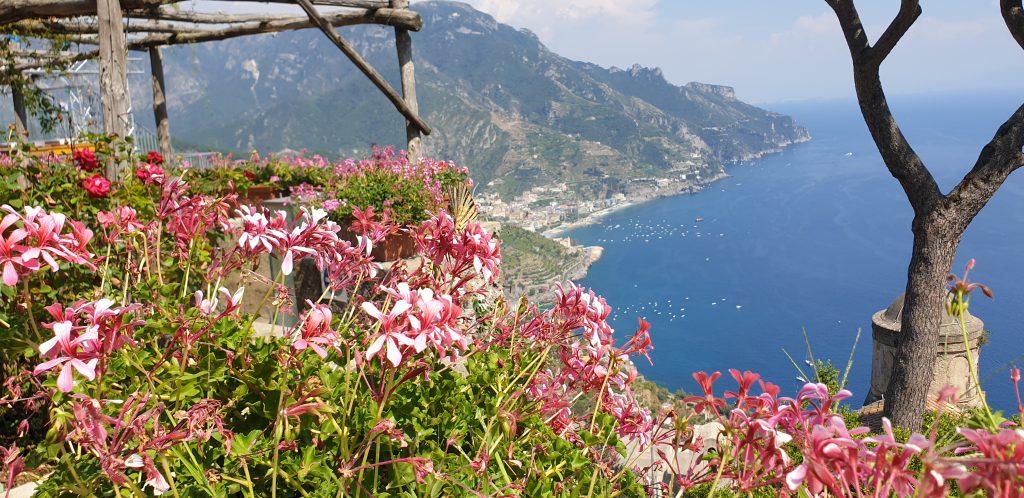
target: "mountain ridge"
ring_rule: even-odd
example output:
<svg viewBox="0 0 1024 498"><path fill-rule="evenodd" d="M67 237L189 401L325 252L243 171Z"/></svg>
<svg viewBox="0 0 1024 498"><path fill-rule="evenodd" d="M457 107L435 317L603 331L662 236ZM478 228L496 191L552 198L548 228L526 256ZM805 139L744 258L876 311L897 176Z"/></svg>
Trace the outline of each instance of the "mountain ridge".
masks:
<svg viewBox="0 0 1024 498"><path fill-rule="evenodd" d="M805 130L788 117L742 103L731 87L694 82L677 86L667 81L659 68L605 68L589 62L573 61L551 51L531 32L506 25L464 3L433 0L412 5L424 19L424 30L413 35L420 112L436 131L424 140L424 153L466 165L481 188L513 196L539 185L566 182L583 195L606 197L624 190L631 180L677 175L716 176L726 164L748 160L810 137ZM302 149L335 157L362 154L370 144L404 144L404 121L388 102L318 31L307 30L168 49L166 54L172 133L182 140L226 151ZM399 84L392 29L375 26L348 27L341 33L397 88Z"/></svg>

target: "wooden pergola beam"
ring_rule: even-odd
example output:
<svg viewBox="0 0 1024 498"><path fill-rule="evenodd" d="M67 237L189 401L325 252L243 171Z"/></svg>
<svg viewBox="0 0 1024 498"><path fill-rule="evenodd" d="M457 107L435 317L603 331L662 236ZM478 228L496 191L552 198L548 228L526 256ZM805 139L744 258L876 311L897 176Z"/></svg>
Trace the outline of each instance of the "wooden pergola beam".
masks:
<svg viewBox="0 0 1024 498"><path fill-rule="evenodd" d="M279 20L236 22L222 28L188 27L182 25L176 32L166 29L162 32L152 33L146 37L128 39L128 48L134 50L144 50L156 46L186 44L221 40L234 37L303 29L314 27L317 25L307 17L290 16ZM325 17L332 26L346 26L362 24L376 24L398 26L414 31L422 28L422 20L418 14L409 10L378 9L352 12L338 12L329 14ZM70 33L55 33L72 42L93 45L98 44L98 36L91 34L78 34ZM141 28L138 32L148 32Z"/></svg>
<svg viewBox="0 0 1024 498"><path fill-rule="evenodd" d="M154 111L161 153L169 154L171 149L161 46L221 40L241 36L318 27L389 100L406 119L409 157L414 160L418 157L420 137L432 133L429 126L418 114L410 32L422 28L422 20L416 12L408 10L409 0L234 0L267 3L298 3L307 17L281 15L229 14L175 10L171 6L181 0L4 0L0 7L0 26L18 23L12 30L31 36L48 37L59 40L98 45L98 50L75 52L50 52L30 51L13 53L13 67L2 67L5 71L54 67L96 57L100 59L100 89L104 120L104 133L124 136L129 133L126 50L148 50L151 61ZM378 24L394 26L403 94L399 95L383 77L336 31L334 27L354 24ZM316 5L356 8L360 11L345 10L324 15L318 12ZM60 17L84 17L96 15L96 24L80 19L57 21ZM126 32L147 34L142 37L125 37ZM203 24L218 26L208 29Z"/></svg>
<svg viewBox="0 0 1024 498"><path fill-rule="evenodd" d="M52 21L27 20L12 24L11 28L26 36L37 36L43 38L50 38L63 35L98 34L98 24L78 20ZM170 22L150 19L130 19L122 26L125 33L147 33L151 32L164 33L178 33L195 31L197 27Z"/></svg>
<svg viewBox="0 0 1024 498"><path fill-rule="evenodd" d="M97 15L97 4L95 0L4 0L0 5L0 25L30 19L88 16ZM368 9L384 8L389 6L388 0L312 0L316 5ZM161 6L177 4L184 0L123 0L122 9L126 11L133 10L159 9ZM290 4L294 4L294 0L233 0L236 2Z"/></svg>
<svg viewBox="0 0 1024 498"><path fill-rule="evenodd" d="M156 14L143 12L128 14L123 27L126 33L162 33L202 37L216 32L235 33L239 36L244 35L310 28L316 25L306 17L290 15L276 16L228 15L222 18L218 14L196 13L181 13L169 15L162 11ZM409 31L418 31L422 26L422 19L417 13L403 9L382 8L371 10L334 12L325 17L335 26L366 24L390 25ZM27 20L12 24L13 29L23 34L42 38L69 37L69 41L94 44L95 41L75 35L94 35L98 33L98 24L77 19L60 21ZM222 19L216 23L227 27L213 29L203 24L214 24L213 20Z"/></svg>
<svg viewBox="0 0 1024 498"><path fill-rule="evenodd" d="M153 47L216 41L241 36L303 29L317 26L307 17L288 16L277 20L240 22L218 29L203 29L179 33L153 34L145 37L128 40L128 50L147 50ZM370 11L342 12L328 14L325 18L334 26L344 26L362 24L385 24L405 27L410 30L419 30L422 26L422 20L417 13L407 10L399 10L387 8ZM57 63L67 63L95 58L99 55L98 49L75 53L27 52L14 54L19 61L16 66L17 70L34 69ZM87 35L75 35L69 37L71 41L88 44L98 44L98 38Z"/></svg>
<svg viewBox="0 0 1024 498"><path fill-rule="evenodd" d="M296 0L309 17L326 36L357 66L392 103L396 108L406 119L417 127L421 133L428 136L432 130L391 86L354 48L337 33L332 25L316 9L311 0Z"/></svg>

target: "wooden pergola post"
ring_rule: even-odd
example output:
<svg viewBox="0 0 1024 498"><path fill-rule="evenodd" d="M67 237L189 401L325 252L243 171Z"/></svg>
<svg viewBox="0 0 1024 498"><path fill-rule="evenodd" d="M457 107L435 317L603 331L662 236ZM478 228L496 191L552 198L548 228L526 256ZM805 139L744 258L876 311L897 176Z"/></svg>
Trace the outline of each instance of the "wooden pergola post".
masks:
<svg viewBox="0 0 1024 498"><path fill-rule="evenodd" d="M127 50L149 50L152 71L153 107L159 149L164 155L172 153L161 47L221 40L253 34L270 33L316 27L378 88L406 120L407 149L410 160L417 160L421 153L421 137L430 135L432 128L419 116L410 33L422 29L422 17L408 7L411 0L236 0L240 2L298 4L307 16L261 13L233 14L196 11L177 5L189 3L185 0L18 0L9 5L0 0L0 24L9 25L26 35L55 41L62 44L73 43L97 46L94 50L60 50L56 52L24 49L15 51L13 70L22 71L98 58L100 70L100 92L103 116L103 133L127 138L133 127L127 78ZM338 33L336 27L361 24L375 24L394 27L402 88L401 94ZM347 7L321 14L316 5L327 7ZM107 173L112 179L118 174L117 165L110 164ZM95 23L87 18L96 15Z"/></svg>
<svg viewBox="0 0 1024 498"><path fill-rule="evenodd" d="M415 76L412 47L412 39L407 29L396 26L395 31L397 53L399 62L402 91L404 100L413 113L419 115L418 103L416 93ZM414 162L420 158L421 135L420 129L410 121L407 120L406 126L407 138L407 152L409 160ZM397 9L408 9L409 0L391 0L391 7Z"/></svg>
<svg viewBox="0 0 1024 498"><path fill-rule="evenodd" d="M129 116L127 83L126 42L124 32L122 10L119 0L97 0L97 17L100 64L100 87L104 133L125 137L129 131Z"/></svg>
<svg viewBox="0 0 1024 498"><path fill-rule="evenodd" d="M11 85L12 92L13 106L15 117L15 131L21 139L25 139L29 136L28 127L28 119L23 94L17 85Z"/></svg>
<svg viewBox="0 0 1024 498"><path fill-rule="evenodd" d="M153 100L153 107L159 151L164 156L169 158L172 152L166 98L162 53L160 47L150 47L149 54L151 69Z"/></svg>

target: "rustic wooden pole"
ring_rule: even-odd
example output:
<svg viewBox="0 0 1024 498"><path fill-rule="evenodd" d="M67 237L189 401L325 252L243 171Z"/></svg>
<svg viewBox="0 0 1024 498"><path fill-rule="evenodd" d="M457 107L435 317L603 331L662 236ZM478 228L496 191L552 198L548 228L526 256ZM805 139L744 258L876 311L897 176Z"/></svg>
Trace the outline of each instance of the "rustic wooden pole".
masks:
<svg viewBox="0 0 1024 498"><path fill-rule="evenodd" d="M318 27L385 95L402 115L419 129L424 135L429 135L431 131L430 127L407 105L405 101L375 69L337 33L333 26L318 12L310 0L296 0L310 18Z"/></svg>
<svg viewBox="0 0 1024 498"><path fill-rule="evenodd" d="M98 2L94 0L2 0L0 4L0 25L11 23L27 19L35 19L55 17L67 17L90 16L96 14L95 8ZM344 7L366 9L376 9L388 7L388 0L313 0L313 4L335 7ZM177 4L184 0L124 0L120 5L124 9L152 10L161 6ZM294 4L294 0L235 0L235 3L243 2L248 3L277 3Z"/></svg>
<svg viewBox="0 0 1024 498"><path fill-rule="evenodd" d="M413 113L419 114L418 103L416 93L415 76L412 47L412 40L408 30L396 26L395 31L397 53L399 62L402 90L405 103L409 106ZM407 140L407 152L409 160L414 162L420 158L421 137L420 130L411 122L407 120L406 126ZM408 9L408 0L391 0L391 6L395 9Z"/></svg>
<svg viewBox="0 0 1024 498"><path fill-rule="evenodd" d="M97 0L97 20L99 35L100 75L100 88L104 129L104 133L127 136L129 129L126 51L126 40L124 34L120 0Z"/></svg>
<svg viewBox="0 0 1024 498"><path fill-rule="evenodd" d="M153 109L158 140L159 152L169 159L172 152L165 89L162 52L160 47L151 47L149 51L153 96Z"/></svg>
<svg viewBox="0 0 1024 498"><path fill-rule="evenodd" d="M15 116L15 131L20 138L24 139L28 137L28 121L26 109L24 101L24 97L20 89L16 84L11 86L12 91L13 105Z"/></svg>

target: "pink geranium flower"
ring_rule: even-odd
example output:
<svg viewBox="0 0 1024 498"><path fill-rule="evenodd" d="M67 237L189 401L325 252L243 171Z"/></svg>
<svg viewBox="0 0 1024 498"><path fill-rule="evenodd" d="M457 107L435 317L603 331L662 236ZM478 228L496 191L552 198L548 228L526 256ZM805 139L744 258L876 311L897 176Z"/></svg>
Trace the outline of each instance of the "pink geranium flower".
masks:
<svg viewBox="0 0 1024 498"><path fill-rule="evenodd" d="M34 369L33 374L38 375L52 369L60 367L57 383L58 388L64 392L71 392L74 384L72 376L73 370L90 380L94 379L96 374L95 369L98 359L96 342L98 338L96 329L91 327L79 334L72 334L73 325L69 320L52 324L54 337L41 344L38 349L42 355L51 357L51 359L40 364Z"/></svg>
<svg viewBox="0 0 1024 498"><path fill-rule="evenodd" d="M365 313L378 321L379 326L377 334L365 352L366 359L370 360L386 346L386 356L395 368L403 361L402 347L415 346L416 342L406 334L406 326L408 322L404 315L412 306L409 301L397 301L385 315L377 306L370 302L364 302L361 306Z"/></svg>
<svg viewBox="0 0 1024 498"><path fill-rule="evenodd" d="M332 313L328 305L320 304L314 305L308 301L311 307L300 324L292 333L292 346L294 350L301 351L311 349L324 360L327 356L327 348L334 347L338 337L338 333L331 328Z"/></svg>
<svg viewBox="0 0 1024 498"><path fill-rule="evenodd" d="M20 212L7 205L3 205L0 209L6 213L0 221L0 266L4 285L16 285L22 276L40 270L45 263L52 271L58 271L61 260L71 263L94 267L92 260L93 256L86 247L94 234L79 222L67 220L65 216L59 213L49 213L38 207L26 207ZM65 228L70 228L70 233L66 232Z"/></svg>

